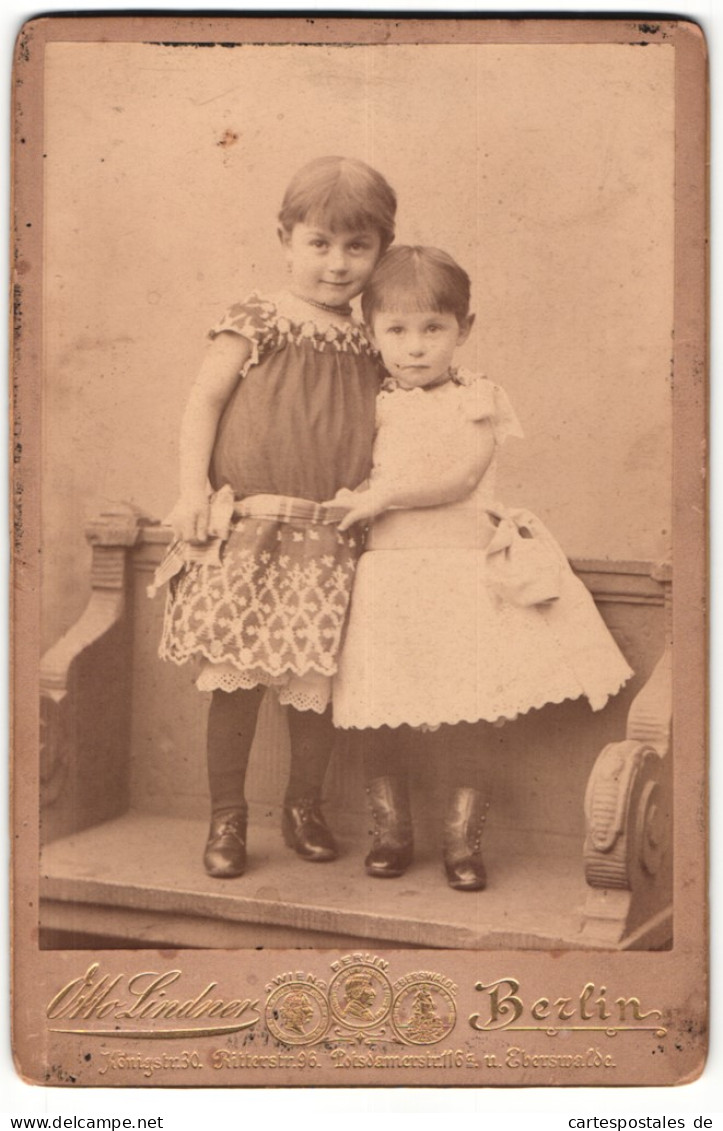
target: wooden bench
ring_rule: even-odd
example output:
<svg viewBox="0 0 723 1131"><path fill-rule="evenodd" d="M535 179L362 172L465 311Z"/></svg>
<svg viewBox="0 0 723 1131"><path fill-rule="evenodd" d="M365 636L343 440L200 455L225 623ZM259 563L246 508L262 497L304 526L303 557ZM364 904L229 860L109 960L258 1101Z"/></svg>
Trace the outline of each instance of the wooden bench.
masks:
<svg viewBox="0 0 723 1131"><path fill-rule="evenodd" d="M43 946L307 947L360 945L461 948L661 948L671 945L671 808L670 569L645 562L572 561L637 675L601 712L593 713L584 701L551 706L491 732L497 755L493 803L483 845L491 883L484 893L458 893L445 886L439 847L444 770L420 760L414 776L416 860L404 878L384 882L366 877L361 863L368 846L368 820L361 774L340 734L329 775L325 810L341 844L338 862L309 866L284 847L280 833L280 805L286 778L288 743L284 714L271 696L264 703L248 781L251 812L248 872L234 881L207 878L201 864L208 810L205 770L205 716L208 698L194 689L194 667L177 668L156 658L164 598L149 600L145 590L168 542L168 531L124 506L101 514L87 529L92 555L89 604L77 624L44 655L41 666L41 936Z"/></svg>

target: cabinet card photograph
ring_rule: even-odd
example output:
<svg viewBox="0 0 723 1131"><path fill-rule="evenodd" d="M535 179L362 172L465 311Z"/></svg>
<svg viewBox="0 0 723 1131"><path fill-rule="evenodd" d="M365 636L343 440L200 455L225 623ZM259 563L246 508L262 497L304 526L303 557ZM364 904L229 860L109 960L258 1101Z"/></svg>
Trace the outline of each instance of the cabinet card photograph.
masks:
<svg viewBox="0 0 723 1131"><path fill-rule="evenodd" d="M22 1076L37 1083L89 1086L468 1086L678 1084L701 1074L706 1048L705 448L707 403L706 52L701 29L686 20L144 16L43 17L24 25L15 50L13 136L14 1049Z"/></svg>

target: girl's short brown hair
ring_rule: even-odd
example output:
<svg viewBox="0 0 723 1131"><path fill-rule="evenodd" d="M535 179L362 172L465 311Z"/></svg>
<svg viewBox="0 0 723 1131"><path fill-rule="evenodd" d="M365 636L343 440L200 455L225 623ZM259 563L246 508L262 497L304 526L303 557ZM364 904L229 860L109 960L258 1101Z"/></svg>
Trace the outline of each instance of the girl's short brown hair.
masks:
<svg viewBox="0 0 723 1131"><path fill-rule="evenodd" d="M362 309L365 322L371 327L375 313L384 312L414 312L435 311L441 313L453 313L461 325L469 315L471 286L469 277L450 255L438 248L419 246L399 246L390 250L378 263L362 295Z"/></svg>
<svg viewBox="0 0 723 1131"><path fill-rule="evenodd" d="M329 156L313 160L297 172L286 190L278 219L285 232L290 233L297 223L319 223L333 231L375 229L380 233L382 253L393 242L395 230L396 195L382 175L359 159Z"/></svg>

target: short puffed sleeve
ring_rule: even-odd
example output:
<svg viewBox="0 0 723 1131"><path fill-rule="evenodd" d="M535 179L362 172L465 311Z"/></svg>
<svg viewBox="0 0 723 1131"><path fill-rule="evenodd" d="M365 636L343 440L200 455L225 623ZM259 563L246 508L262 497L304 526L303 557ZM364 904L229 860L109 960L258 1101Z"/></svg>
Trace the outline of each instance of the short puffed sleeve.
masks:
<svg viewBox="0 0 723 1131"><path fill-rule="evenodd" d="M460 393L462 412L467 419L477 421L488 420L493 428L496 443L500 444L509 436L523 437L524 434L516 414L504 390L493 382L481 377L463 381Z"/></svg>
<svg viewBox="0 0 723 1131"><path fill-rule="evenodd" d="M212 339L225 332L245 337L251 344L251 354L242 371L243 377L252 366L257 365L264 352L275 344L278 335L277 310L274 302L253 292L245 301L233 304L225 313L221 319L209 332L208 336Z"/></svg>

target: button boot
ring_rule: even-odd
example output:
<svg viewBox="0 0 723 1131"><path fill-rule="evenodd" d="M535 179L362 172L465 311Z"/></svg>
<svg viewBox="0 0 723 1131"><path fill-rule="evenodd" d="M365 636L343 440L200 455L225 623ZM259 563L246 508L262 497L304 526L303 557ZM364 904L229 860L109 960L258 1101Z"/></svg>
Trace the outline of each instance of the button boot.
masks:
<svg viewBox="0 0 723 1131"><path fill-rule="evenodd" d="M373 820L373 845L365 860L365 869L369 875L379 878L393 878L401 876L410 865L413 855L413 834L408 791L406 781L398 777L380 777L371 781L367 787Z"/></svg>
<svg viewBox="0 0 723 1131"><path fill-rule="evenodd" d="M479 791L469 788L459 788L454 791L450 799L444 825L444 864L448 882L451 887L463 891L483 890L486 886L487 876L480 849L480 843L489 803L485 801Z"/></svg>

